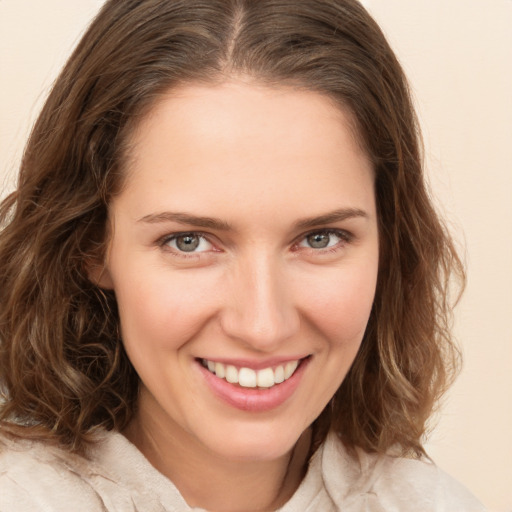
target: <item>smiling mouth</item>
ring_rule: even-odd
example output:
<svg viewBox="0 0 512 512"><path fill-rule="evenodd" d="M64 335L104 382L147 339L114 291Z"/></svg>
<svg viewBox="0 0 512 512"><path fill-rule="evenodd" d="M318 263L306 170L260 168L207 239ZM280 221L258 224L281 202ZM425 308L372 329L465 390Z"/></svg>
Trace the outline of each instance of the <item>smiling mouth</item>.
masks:
<svg viewBox="0 0 512 512"><path fill-rule="evenodd" d="M284 382L293 376L293 375L302 362L308 358L304 358L287 362L281 365L256 370L245 367L239 367L205 359L200 359L201 365L219 378L223 379L232 384L238 385L245 388L258 388L269 389Z"/></svg>

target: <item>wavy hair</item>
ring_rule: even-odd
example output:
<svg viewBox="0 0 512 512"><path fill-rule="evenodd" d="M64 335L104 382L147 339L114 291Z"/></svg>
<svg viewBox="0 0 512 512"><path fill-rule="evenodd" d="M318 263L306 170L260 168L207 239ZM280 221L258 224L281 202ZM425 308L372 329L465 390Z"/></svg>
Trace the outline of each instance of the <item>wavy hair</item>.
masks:
<svg viewBox="0 0 512 512"><path fill-rule="evenodd" d="M22 160L17 189L1 203L0 214L0 379L5 399L0 411L2 429L15 435L44 439L81 452L99 427L122 430L132 418L137 401L138 378L123 349L114 294L97 288L88 278L87 266L103 258L108 241L107 212L110 201L122 188L131 131L165 92L183 83L218 83L243 73L261 84L299 87L326 95L353 114L358 139L373 162L380 242L380 264L376 296L363 342L353 365L336 394L313 425L317 444L333 428L347 445L383 453L395 444L406 454L423 455L422 439L430 414L457 369L459 356L449 331L451 308L448 290L450 275L464 280L464 271L449 235L435 211L425 185L419 131L405 75L377 24L356 0L108 0L90 26L55 83L33 129Z"/></svg>

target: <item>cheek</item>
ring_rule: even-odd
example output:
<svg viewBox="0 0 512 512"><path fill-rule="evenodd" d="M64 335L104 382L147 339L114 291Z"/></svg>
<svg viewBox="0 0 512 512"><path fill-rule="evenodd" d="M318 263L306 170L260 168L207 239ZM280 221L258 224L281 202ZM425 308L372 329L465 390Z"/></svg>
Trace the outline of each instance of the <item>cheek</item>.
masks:
<svg viewBox="0 0 512 512"><path fill-rule="evenodd" d="M123 280L122 286L116 286L116 294L121 322L121 330L126 349L150 353L147 348L166 350L174 350L187 342L208 320L214 310L209 302L213 294L208 292L208 287L203 280L202 286L195 286L194 280L184 276L174 276L166 278L165 273L158 272L154 279L147 273L143 278L136 278L129 281Z"/></svg>
<svg viewBox="0 0 512 512"><path fill-rule="evenodd" d="M360 343L364 334L373 303L376 284L376 273L371 271L334 272L322 280L318 280L310 284L307 296L307 305L304 313L315 326L319 330L334 344L342 345Z"/></svg>

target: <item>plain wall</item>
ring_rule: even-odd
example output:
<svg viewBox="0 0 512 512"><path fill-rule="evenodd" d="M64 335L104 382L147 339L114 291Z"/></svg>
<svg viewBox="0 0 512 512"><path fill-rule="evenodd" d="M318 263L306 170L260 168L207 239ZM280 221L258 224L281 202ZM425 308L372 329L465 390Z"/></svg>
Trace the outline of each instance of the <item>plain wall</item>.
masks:
<svg viewBox="0 0 512 512"><path fill-rule="evenodd" d="M512 512L512 120L512 0L366 0L365 4L383 28L410 78L425 136L427 166L433 191L456 237L465 248L469 279L465 295L456 312L456 332L465 356L465 367L458 381L446 399L436 428L427 445L428 452L439 465L465 484L494 512ZM0 0L0 194L4 195L11 187L26 137L51 83L86 25L101 4L102 0Z"/></svg>

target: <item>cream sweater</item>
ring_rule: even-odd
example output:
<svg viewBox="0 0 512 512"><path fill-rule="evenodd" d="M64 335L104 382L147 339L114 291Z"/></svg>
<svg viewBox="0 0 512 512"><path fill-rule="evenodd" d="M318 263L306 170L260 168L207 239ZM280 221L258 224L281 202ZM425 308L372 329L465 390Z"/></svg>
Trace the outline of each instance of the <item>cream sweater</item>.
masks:
<svg viewBox="0 0 512 512"><path fill-rule="evenodd" d="M104 432L87 459L39 443L15 442L0 439L0 512L186 512L203 510L188 506L173 483L153 468L137 448L119 433ZM357 450L357 457L350 456L335 435L330 435L311 460L307 474L297 491L290 500L279 512L456 512L478 512L486 510L465 488L430 462L367 454L361 450Z"/></svg>

